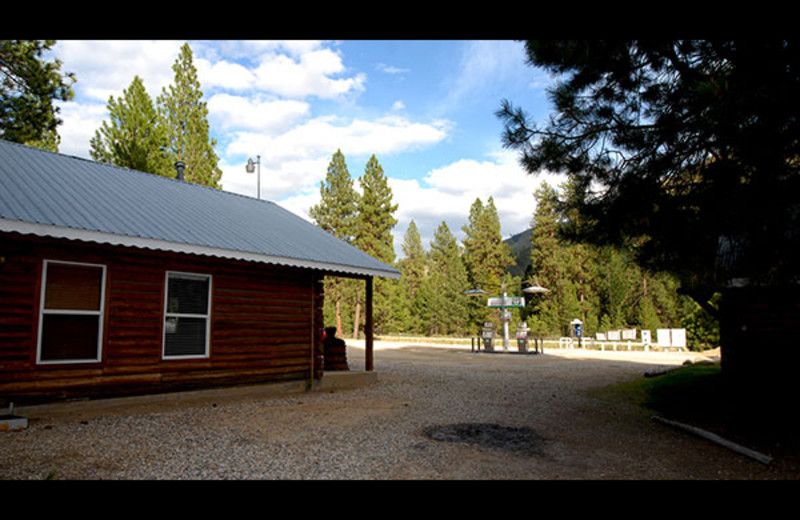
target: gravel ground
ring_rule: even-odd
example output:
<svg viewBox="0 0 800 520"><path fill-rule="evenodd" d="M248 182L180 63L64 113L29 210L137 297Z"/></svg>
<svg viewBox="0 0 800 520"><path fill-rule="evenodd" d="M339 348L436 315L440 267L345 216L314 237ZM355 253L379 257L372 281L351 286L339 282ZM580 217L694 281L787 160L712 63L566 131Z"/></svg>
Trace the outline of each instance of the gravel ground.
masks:
<svg viewBox="0 0 800 520"><path fill-rule="evenodd" d="M708 441L653 421L647 411L632 403L622 402L594 390L680 364L695 355L652 353L553 351L540 355L470 353L469 348L385 345L375 345L376 381L361 388L258 396L229 389L196 402L166 398L158 404L111 410L84 406L76 413L55 412L31 413L27 430L0 433L0 478L8 480L77 479L175 480L244 479L430 480L583 479L796 479L799 470L779 463L765 465ZM363 368L363 349L349 341L348 358L353 371Z"/></svg>

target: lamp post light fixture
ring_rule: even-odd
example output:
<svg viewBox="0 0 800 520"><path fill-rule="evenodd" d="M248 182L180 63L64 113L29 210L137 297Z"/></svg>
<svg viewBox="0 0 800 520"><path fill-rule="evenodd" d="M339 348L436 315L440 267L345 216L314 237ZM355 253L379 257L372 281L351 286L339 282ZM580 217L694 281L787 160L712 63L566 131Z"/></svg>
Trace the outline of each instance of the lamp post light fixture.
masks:
<svg viewBox="0 0 800 520"><path fill-rule="evenodd" d="M255 165L257 165L257 191L258 189L257 197L260 201L260 155L257 155L257 158L255 164L252 159L253 158L249 158L246 167L246 173L252 173L256 170Z"/></svg>
<svg viewBox="0 0 800 520"><path fill-rule="evenodd" d="M462 292L462 294L469 296L487 295L489 293L478 288L474 288L467 291Z"/></svg>
<svg viewBox="0 0 800 520"><path fill-rule="evenodd" d="M523 289L523 292L528 293L545 293L550 292L550 290L545 288L538 285L534 285Z"/></svg>

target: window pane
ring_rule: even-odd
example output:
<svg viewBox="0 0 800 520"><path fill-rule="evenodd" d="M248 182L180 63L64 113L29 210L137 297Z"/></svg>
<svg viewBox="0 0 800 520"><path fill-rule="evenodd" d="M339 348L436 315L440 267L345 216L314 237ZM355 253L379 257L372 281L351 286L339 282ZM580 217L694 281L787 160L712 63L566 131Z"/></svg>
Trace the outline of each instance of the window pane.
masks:
<svg viewBox="0 0 800 520"><path fill-rule="evenodd" d="M99 267L56 263L48 263L46 272L45 309L80 310L100 310L100 305L103 269Z"/></svg>
<svg viewBox="0 0 800 520"><path fill-rule="evenodd" d="M41 361L90 360L96 360L98 356L98 344L99 316L51 315L44 314L42 318Z"/></svg>
<svg viewBox="0 0 800 520"><path fill-rule="evenodd" d="M165 356L171 356L194 355L206 355L206 319L202 318L185 318L167 317L165 323Z"/></svg>
<svg viewBox="0 0 800 520"><path fill-rule="evenodd" d="M206 315L208 312L208 301L209 277L198 277L183 275L170 275L168 279L168 290L167 313L192 314L197 314Z"/></svg>

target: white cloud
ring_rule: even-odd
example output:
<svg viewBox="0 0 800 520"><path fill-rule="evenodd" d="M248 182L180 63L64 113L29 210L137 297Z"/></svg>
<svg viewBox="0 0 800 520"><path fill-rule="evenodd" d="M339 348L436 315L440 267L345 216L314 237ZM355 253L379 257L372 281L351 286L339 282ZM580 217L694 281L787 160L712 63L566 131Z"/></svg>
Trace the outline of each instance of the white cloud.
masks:
<svg viewBox="0 0 800 520"><path fill-rule="evenodd" d="M244 90L252 87L255 81L255 75L249 70L243 66L237 63L232 63L225 61L220 61L213 63L206 59L200 58L192 60L197 69L199 82L203 85L238 90Z"/></svg>
<svg viewBox="0 0 800 520"><path fill-rule="evenodd" d="M386 63L378 63L376 66L376 70L382 71L388 74L395 75L404 74L410 72L410 69L406 68L401 68L385 64Z"/></svg>
<svg viewBox="0 0 800 520"><path fill-rule="evenodd" d="M447 135L447 122L417 123L404 118L393 117L370 121L357 119L348 121L331 116L312 119L283 133L270 136L260 132L242 131L229 134L231 140L224 152L228 157L242 157L242 164L229 170L223 168L223 185L225 189L254 195L255 179L249 181L242 176L247 157L261 156L262 172L262 197L280 200L292 194L303 194L318 190L319 182L324 179L330 159L335 151L341 150L346 159L374 154L378 156L398 153L432 145L445 139ZM348 164L352 178L357 178L361 173L354 165Z"/></svg>
<svg viewBox="0 0 800 520"><path fill-rule="evenodd" d="M489 196L493 198L501 224L501 232L505 239L528 228L535 209L534 192L543 181L555 186L562 182L563 177L549 174L529 175L516 163L516 155L509 151L491 155L488 161L460 160L429 172L422 181L390 179L394 198L398 206L397 218L399 222L395 234L395 250L399 255L403 236L410 220L414 220L423 239L423 244L427 249L437 227L445 221L453 234L460 240L463 236L461 229L468 221L469 209L478 197L486 205Z"/></svg>
<svg viewBox="0 0 800 520"><path fill-rule="evenodd" d="M63 123L58 128L58 132L61 139L59 150L63 154L87 158L89 157L89 142L101 125L103 120L107 118L108 114L104 104L94 104L82 105L72 102L67 103L59 103L60 113Z"/></svg>
<svg viewBox="0 0 800 520"><path fill-rule="evenodd" d="M340 55L331 49L307 50L296 59L285 54L269 53L262 56L259 66L253 71L255 75L254 87L286 97L295 99L313 96L324 99L331 99L350 93L363 91L366 78L365 74L358 74L352 77L334 77L346 71Z"/></svg>
<svg viewBox="0 0 800 520"><path fill-rule="evenodd" d="M267 161L275 162L313 158L324 156L329 159L337 149L341 149L345 157L374 154L378 155L398 153L430 146L446 139L448 135L449 123L445 121L436 121L428 123L414 122L402 117L389 117L373 120L358 119L348 120L334 116L325 116L311 119L280 134L271 136L249 132L236 132L226 150L230 154L259 154Z"/></svg>
<svg viewBox="0 0 800 520"><path fill-rule="evenodd" d="M197 42L196 46L202 50L203 57L196 57L194 61L202 84L209 89L217 88L266 93L293 99L302 99L313 96L323 99L332 99L343 95L362 91L367 77L361 73L348 78L341 56L332 48L324 48L321 41L250 41L246 42ZM246 66L230 59L241 59L252 65ZM225 58L219 58L224 52Z"/></svg>
<svg viewBox="0 0 800 520"><path fill-rule="evenodd" d="M130 84L136 74L141 78L149 94L154 97L160 93L162 88L172 82L174 74L171 68L183 42L171 40L161 41L139 40L106 40L98 41L76 40L57 41L52 53L63 62L62 70L66 72L77 71L76 101L92 101L106 103L110 95L119 96Z"/></svg>
<svg viewBox="0 0 800 520"><path fill-rule="evenodd" d="M211 97L208 102L209 117L212 122L217 124L219 129L224 130L236 129L257 130L273 135L287 129L300 118L310 113L310 106L304 102L293 100L260 101L246 97L220 93Z"/></svg>

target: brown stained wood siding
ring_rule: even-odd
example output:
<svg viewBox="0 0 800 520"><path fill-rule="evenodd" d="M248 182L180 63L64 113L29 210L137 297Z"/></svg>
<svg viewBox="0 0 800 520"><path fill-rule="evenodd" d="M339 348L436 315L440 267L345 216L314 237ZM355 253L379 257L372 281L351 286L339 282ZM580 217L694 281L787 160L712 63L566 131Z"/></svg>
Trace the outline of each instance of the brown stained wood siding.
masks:
<svg viewBox="0 0 800 520"><path fill-rule="evenodd" d="M11 233L0 233L0 256L6 260L0 265L0 401L20 402L79 396L110 396L233 384L309 379L314 364L314 377L321 377L322 294L319 273L315 271L199 256L32 237ZM45 365L35 363L42 263L44 259L102 264L107 266L104 338L101 363ZM165 279L167 270L212 275L212 290L209 358L204 359L162 359Z"/></svg>

